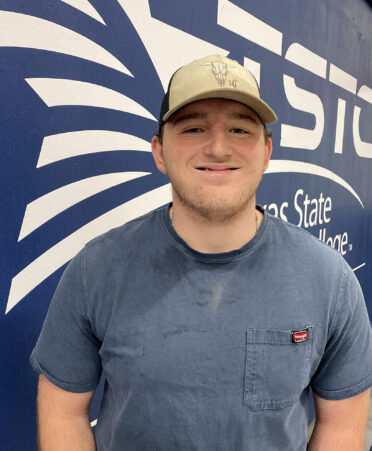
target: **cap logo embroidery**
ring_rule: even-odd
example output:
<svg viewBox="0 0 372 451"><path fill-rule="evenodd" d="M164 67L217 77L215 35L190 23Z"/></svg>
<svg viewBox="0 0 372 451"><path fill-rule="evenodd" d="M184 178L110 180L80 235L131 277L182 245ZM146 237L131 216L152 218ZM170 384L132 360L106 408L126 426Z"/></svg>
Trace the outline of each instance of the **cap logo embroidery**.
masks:
<svg viewBox="0 0 372 451"><path fill-rule="evenodd" d="M202 63L200 64L204 66L211 65L212 67L212 71L215 76L216 80L217 80L220 87L222 87L225 85L227 73L228 73L228 68L231 67L236 67L233 65L228 64L221 62L212 62L210 63Z"/></svg>

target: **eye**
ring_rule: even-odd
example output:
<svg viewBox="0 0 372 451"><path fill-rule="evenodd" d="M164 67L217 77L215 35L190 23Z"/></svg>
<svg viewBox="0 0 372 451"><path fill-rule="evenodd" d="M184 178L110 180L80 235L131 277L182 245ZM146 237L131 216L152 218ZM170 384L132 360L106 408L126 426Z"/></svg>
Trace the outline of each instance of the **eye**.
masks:
<svg viewBox="0 0 372 451"><path fill-rule="evenodd" d="M248 134L249 132L249 131L236 127L234 128L232 128L231 131L232 133L241 134Z"/></svg>
<svg viewBox="0 0 372 451"><path fill-rule="evenodd" d="M191 127L193 128L188 128L183 131L183 133L191 133L191 134L195 133L199 133L203 131L201 128L195 127Z"/></svg>

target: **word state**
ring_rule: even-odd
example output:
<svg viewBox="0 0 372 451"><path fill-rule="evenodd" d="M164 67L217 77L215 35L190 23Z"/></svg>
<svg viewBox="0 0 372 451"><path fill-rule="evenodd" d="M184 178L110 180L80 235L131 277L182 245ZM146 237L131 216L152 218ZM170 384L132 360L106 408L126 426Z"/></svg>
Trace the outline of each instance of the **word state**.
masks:
<svg viewBox="0 0 372 451"><path fill-rule="evenodd" d="M299 187L294 196L292 208L296 213L298 217L297 222L293 222L298 226L306 229L318 226L323 226L319 231L318 238L325 243L333 248L338 250L342 255L346 255L347 251L352 249L352 245L348 244L349 239L347 232L341 233L334 236L327 236L327 230L324 226L330 223L331 219L332 203L331 197L324 197L322 192L318 197L312 198ZM272 203L268 205L264 205L264 209L275 216L279 217L285 221L288 221L288 210L290 206L288 202L283 202L280 204Z"/></svg>

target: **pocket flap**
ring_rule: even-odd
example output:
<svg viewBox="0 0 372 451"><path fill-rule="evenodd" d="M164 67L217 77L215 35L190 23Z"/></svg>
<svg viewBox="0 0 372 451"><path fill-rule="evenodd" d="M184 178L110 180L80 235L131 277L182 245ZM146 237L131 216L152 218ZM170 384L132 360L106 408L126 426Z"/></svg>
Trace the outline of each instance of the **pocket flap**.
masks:
<svg viewBox="0 0 372 451"><path fill-rule="evenodd" d="M283 331L279 330L257 329L247 329L246 338L246 344L271 344L273 345L298 344L293 342L293 332L307 331L307 336L306 340L302 340L301 343L312 340L312 326L306 326L306 327L293 330Z"/></svg>

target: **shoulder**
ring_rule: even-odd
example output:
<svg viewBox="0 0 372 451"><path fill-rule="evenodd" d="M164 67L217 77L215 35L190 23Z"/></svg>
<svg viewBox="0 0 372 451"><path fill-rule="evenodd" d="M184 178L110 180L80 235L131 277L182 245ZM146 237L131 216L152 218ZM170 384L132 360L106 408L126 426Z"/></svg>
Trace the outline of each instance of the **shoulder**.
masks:
<svg viewBox="0 0 372 451"><path fill-rule="evenodd" d="M332 248L317 238L307 231L295 225L273 216L266 212L268 222L266 243L269 242L270 250L273 257L283 265L292 269L291 273L302 274L302 277L315 278L320 281L323 280L325 284L333 280L336 284L343 278L347 276L354 277L351 269L340 252Z"/></svg>
<svg viewBox="0 0 372 451"><path fill-rule="evenodd" d="M119 227L114 228L90 241L87 245L87 247L101 246L105 243L115 242L124 239L133 235L140 234L152 227L156 227L162 217L164 212L168 207L168 205L164 205L147 213L127 222Z"/></svg>
<svg viewBox="0 0 372 451"><path fill-rule="evenodd" d="M323 255L328 259L344 262L344 259L338 251L332 248L306 230L289 222L287 222L270 214L265 212L268 217L268 222L270 226L270 233L278 240L277 244L284 243L293 247L293 249L297 249L300 251L305 251L313 255Z"/></svg>
<svg viewBox="0 0 372 451"><path fill-rule="evenodd" d="M105 233L95 238L86 244L83 250L85 260L94 261L105 256L108 258L113 257L118 254L126 253L133 248L140 248L147 245L152 240L155 234L161 230L161 224L164 210L169 207L166 205L151 211L120 226L112 229Z"/></svg>

